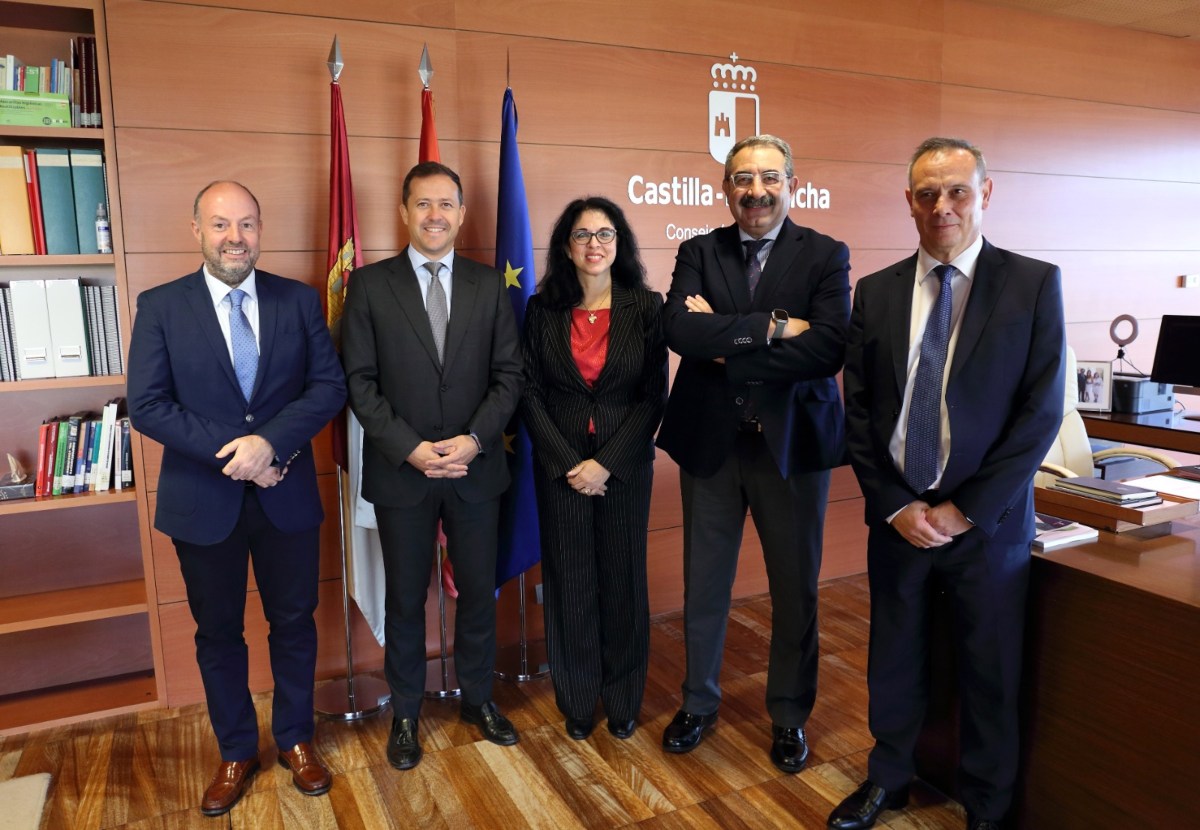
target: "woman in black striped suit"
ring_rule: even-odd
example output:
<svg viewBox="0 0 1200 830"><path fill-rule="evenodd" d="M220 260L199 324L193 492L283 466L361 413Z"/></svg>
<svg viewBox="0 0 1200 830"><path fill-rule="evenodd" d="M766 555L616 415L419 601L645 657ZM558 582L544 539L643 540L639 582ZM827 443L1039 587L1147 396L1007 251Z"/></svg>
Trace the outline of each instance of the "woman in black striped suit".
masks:
<svg viewBox="0 0 1200 830"><path fill-rule="evenodd" d="M540 519L547 649L557 702L570 737L583 741L593 730L597 700L603 704L610 732L621 739L632 735L643 696L649 653L649 614L646 567L646 547L654 453L653 440L666 400L667 354L660 322L661 295L648 289L635 238L620 208L605 198L591 197L571 202L553 227L544 276L525 313L524 350L527 381L522 404L533 446L535 483Z"/></svg>

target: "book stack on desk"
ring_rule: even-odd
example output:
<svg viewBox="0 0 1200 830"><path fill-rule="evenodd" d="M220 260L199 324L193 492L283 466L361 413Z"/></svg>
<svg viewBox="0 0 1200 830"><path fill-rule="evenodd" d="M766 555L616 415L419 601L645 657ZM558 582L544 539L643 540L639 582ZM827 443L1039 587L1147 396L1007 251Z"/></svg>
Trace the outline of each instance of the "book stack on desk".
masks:
<svg viewBox="0 0 1200 830"><path fill-rule="evenodd" d="M1034 548L1042 551L1097 539L1099 534L1097 529L1072 521L1040 513L1035 513L1036 536L1033 542Z"/></svg>
<svg viewBox="0 0 1200 830"><path fill-rule="evenodd" d="M1052 486L1055 489L1107 503L1132 508L1146 507L1162 503L1162 497L1155 491L1107 480L1090 477L1061 478Z"/></svg>

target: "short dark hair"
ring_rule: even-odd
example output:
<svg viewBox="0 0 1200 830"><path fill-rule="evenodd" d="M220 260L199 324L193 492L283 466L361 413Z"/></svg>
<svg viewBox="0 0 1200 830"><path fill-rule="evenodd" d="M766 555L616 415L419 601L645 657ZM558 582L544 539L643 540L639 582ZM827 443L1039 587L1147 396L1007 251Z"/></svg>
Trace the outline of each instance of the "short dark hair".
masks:
<svg viewBox="0 0 1200 830"><path fill-rule="evenodd" d="M917 161L927 154L952 150L963 150L969 152L975 158L977 178L982 183L987 177L986 163L982 151L977 147L965 139L950 137L930 137L920 144L911 158L908 167L908 181L910 189L912 185L912 171Z"/></svg>
<svg viewBox="0 0 1200 830"><path fill-rule="evenodd" d="M784 172L787 178L791 179L794 175L794 164L792 151L788 142L781 138L770 134L761 134L742 139L735 144L727 154L725 162L725 178L729 179L732 174L732 162L735 156L746 147L762 146L774 148L781 152L784 158Z"/></svg>
<svg viewBox="0 0 1200 830"><path fill-rule="evenodd" d="M193 208L193 217L195 222L199 223L201 218L199 206L202 198L209 190L218 185L227 184L235 185L243 190L252 199L261 221L261 208L257 199L251 191L244 185L239 182L231 180L216 180L211 182L201 189L194 199Z"/></svg>
<svg viewBox="0 0 1200 830"><path fill-rule="evenodd" d="M415 165L407 174L403 182L402 191L402 203L406 205L411 191L411 182L415 179L430 178L441 175L448 177L453 181L457 188L460 206L464 204L463 191L460 178L455 171L439 162L427 161Z"/></svg>
<svg viewBox="0 0 1200 830"><path fill-rule="evenodd" d="M645 273L636 238L622 210L611 200L598 196L589 196L571 201L556 221L549 241L544 274L538 286L544 304L550 309L569 309L579 304L583 298L583 291L573 262L568 254L571 231L582 213L593 209L606 215L617 233L617 248L612 270L612 279L615 284L628 288L646 288Z"/></svg>

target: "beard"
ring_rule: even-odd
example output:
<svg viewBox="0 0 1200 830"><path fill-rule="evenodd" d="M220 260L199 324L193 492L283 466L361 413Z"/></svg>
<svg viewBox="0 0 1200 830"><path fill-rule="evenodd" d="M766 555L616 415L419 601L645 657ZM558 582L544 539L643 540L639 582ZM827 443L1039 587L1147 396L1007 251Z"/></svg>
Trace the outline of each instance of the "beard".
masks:
<svg viewBox="0 0 1200 830"><path fill-rule="evenodd" d="M208 270L212 275L223 283L232 287L237 287L248 277L253 270L258 257L258 251L242 245L248 254L245 262L235 263L226 263L222 260L221 251L202 244L202 250Z"/></svg>

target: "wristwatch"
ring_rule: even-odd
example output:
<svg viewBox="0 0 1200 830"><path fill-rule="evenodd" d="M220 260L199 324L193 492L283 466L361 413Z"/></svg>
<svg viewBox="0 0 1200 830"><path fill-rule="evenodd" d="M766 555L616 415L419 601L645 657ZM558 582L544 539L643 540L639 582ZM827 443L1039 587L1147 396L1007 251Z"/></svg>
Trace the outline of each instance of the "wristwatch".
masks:
<svg viewBox="0 0 1200 830"><path fill-rule="evenodd" d="M784 309L772 309L771 316L771 320L774 325L774 329L771 335L768 339L768 344L772 343L782 338L783 333L789 320L788 312Z"/></svg>

